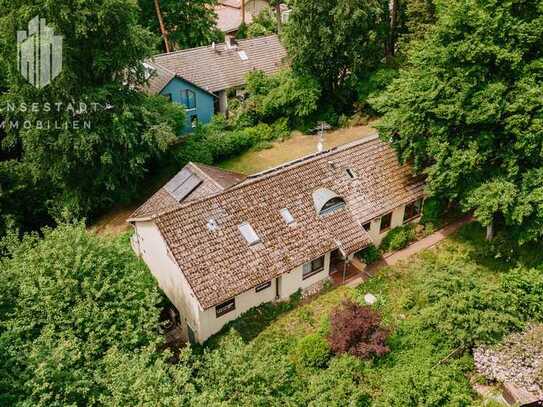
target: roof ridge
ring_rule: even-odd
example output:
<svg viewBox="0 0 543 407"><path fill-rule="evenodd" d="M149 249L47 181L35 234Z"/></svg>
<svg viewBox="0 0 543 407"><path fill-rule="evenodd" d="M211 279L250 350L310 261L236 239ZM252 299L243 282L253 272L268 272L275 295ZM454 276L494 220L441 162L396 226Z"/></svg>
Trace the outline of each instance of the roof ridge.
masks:
<svg viewBox="0 0 543 407"><path fill-rule="evenodd" d="M263 176L276 171L284 170L299 163L302 163L321 156L328 154L344 151L349 149L376 139L380 136L376 131L375 133L361 139L352 142L337 146L335 146L321 152L312 153L284 163L280 164L279 165L256 173L247 176L248 181L249 180Z"/></svg>
<svg viewBox="0 0 543 407"><path fill-rule="evenodd" d="M372 141L378 140L379 137L378 132L362 139L339 146L337 146L319 153L315 153L290 162L285 163L283 166L273 167L277 170L255 174L261 174L260 176L253 178L247 177L247 179L232 187L192 201L186 202L177 207L167 209L157 213L152 216L152 219L156 219L173 212L204 201L212 199L219 195L229 193L238 189L254 183L262 181L289 169L294 168L299 165L304 165L313 162L313 159L322 158L326 156L342 152L347 150Z"/></svg>
<svg viewBox="0 0 543 407"><path fill-rule="evenodd" d="M164 53L154 54L151 58L170 56L178 54L192 52L194 51L212 47L212 43L208 45L204 45L197 47L189 48L173 51L168 53ZM279 39L278 35L274 33L269 35L261 36L253 38L249 38L237 40L238 45L243 43L254 42L262 40L266 38L275 37ZM215 43L216 46L222 45L226 45L226 42Z"/></svg>

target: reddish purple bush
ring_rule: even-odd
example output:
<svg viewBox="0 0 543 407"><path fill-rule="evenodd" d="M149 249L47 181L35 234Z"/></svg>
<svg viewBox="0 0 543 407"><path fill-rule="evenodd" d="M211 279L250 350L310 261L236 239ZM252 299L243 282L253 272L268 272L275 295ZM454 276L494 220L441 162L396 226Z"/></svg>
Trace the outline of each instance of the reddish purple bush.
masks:
<svg viewBox="0 0 543 407"><path fill-rule="evenodd" d="M378 312L367 306L362 306L350 301L344 301L341 307L336 308L331 315L331 328L328 336L328 340L331 350L337 354L347 353L360 358L370 358L374 356L381 356L389 352L390 350L386 343L389 333L387 329L381 327L381 318Z"/></svg>

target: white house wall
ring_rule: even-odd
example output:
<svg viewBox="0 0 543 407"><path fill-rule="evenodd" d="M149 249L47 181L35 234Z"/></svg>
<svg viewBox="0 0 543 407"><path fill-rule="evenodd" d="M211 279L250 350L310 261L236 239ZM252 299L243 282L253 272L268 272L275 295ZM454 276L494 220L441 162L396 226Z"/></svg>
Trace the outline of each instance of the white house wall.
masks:
<svg viewBox="0 0 543 407"><path fill-rule="evenodd" d="M303 290L329 277L330 261L330 253L325 254L324 269L320 272L304 280L302 279L303 271L303 266L299 266L289 273L283 274L280 279L280 298L285 300L301 288Z"/></svg>
<svg viewBox="0 0 543 407"><path fill-rule="evenodd" d="M250 309L264 303L276 300L276 289L277 279L273 278L271 287L257 293L253 288L235 297L235 310L227 313L217 318L215 307L200 312L200 325L201 329L197 334L198 340L203 341L221 330L224 325L230 321L234 320ZM323 280L327 279L329 275L330 259L330 252L325 255L324 269L320 272L304 280L302 278L303 266L298 267L289 273L284 274L279 277L279 290L280 300L287 300L293 294L300 289L305 289Z"/></svg>
<svg viewBox="0 0 543 407"><path fill-rule="evenodd" d="M220 331L225 324L237 318L250 309L264 303L274 301L276 297L276 285L279 280L279 300L286 300L299 289L303 290L329 277L330 263L330 253L325 253L324 270L304 280L302 277L303 273L303 266L298 267L291 271L271 280L271 287L256 293L254 287L247 291L235 297L235 309L217 318L215 307L206 310L202 309L182 272L173 260L159 231L152 222L137 222L135 226L141 254L152 273L158 281L160 287L186 320L182 329L186 330L186 321L194 331L197 342L202 342L214 334ZM368 233L376 245L380 244L383 238L389 230L403 224L404 205L392 211L391 227L381 234L380 229L381 217L372 220L370 229Z"/></svg>
<svg viewBox="0 0 543 407"><path fill-rule="evenodd" d="M157 280L159 286L180 313L183 331L187 336L187 329L186 324L188 323L193 330L198 330L198 325L199 305L192 290L176 262L174 262L170 255L166 244L163 238L155 224L151 222L136 222L134 226L136 234L136 238L139 243L140 254L153 275Z"/></svg>
<svg viewBox="0 0 543 407"><path fill-rule="evenodd" d="M403 224L403 219L405 207L403 206L397 208L392 211L391 227L381 233L380 230L381 221L381 217L376 218L371 221L370 229L368 233L376 246L379 246L382 240L390 230ZM385 215L390 212L388 212L383 215Z"/></svg>
<svg viewBox="0 0 543 407"><path fill-rule="evenodd" d="M200 319L200 329L197 333L198 342L202 342L214 334L220 331L225 324L237 318L250 309L266 302L272 302L275 298L275 279L273 279L271 287L268 288L259 292L255 292L255 287L235 297L235 310L229 312L217 318L215 307L200 311L199 317Z"/></svg>

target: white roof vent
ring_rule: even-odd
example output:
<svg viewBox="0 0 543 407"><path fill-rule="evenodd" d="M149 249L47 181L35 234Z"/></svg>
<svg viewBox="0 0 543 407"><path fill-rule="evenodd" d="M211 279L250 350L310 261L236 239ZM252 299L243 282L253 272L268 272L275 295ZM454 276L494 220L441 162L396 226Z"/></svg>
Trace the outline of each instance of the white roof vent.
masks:
<svg viewBox="0 0 543 407"><path fill-rule="evenodd" d="M255 231L249 223L243 223L238 227L242 235L245 239L249 245L254 245L260 242L260 238L259 237L256 233Z"/></svg>
<svg viewBox="0 0 543 407"><path fill-rule="evenodd" d="M245 51L241 50L237 52L239 53L238 54L241 60L244 61L248 60L249 59Z"/></svg>
<svg viewBox="0 0 543 407"><path fill-rule="evenodd" d="M284 221L289 225L293 223L294 223L294 219L292 215L288 209L286 208L284 208L280 210L280 213Z"/></svg>
<svg viewBox="0 0 543 407"><path fill-rule="evenodd" d="M216 220L214 219L209 219L207 226L208 230L212 232L218 230L219 226Z"/></svg>

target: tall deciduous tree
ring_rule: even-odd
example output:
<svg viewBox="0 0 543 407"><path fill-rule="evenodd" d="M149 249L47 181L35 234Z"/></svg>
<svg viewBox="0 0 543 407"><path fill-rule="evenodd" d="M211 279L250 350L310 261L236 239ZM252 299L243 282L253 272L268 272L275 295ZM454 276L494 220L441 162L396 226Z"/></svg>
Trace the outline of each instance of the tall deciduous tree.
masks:
<svg viewBox="0 0 543 407"><path fill-rule="evenodd" d="M157 0L138 0L141 10L141 23L152 32L163 35L167 32L167 38L170 48L175 49L179 49L190 48L210 44L214 41L220 41L224 39L224 35L216 28L216 22L217 16L212 8L217 4L216 0L193 0L189 1L167 0L160 0L160 7L163 24L162 28L156 10L156 4ZM170 50L163 48L167 53Z"/></svg>
<svg viewBox="0 0 543 407"><path fill-rule="evenodd" d="M410 56L409 66L381 97L373 102L385 114L380 129L382 137L392 142L402 161L412 161L416 170L427 175L428 191L432 194L458 200L468 209L474 210L477 218L485 225L491 225L496 218L504 219L510 230L521 242L541 237L543 232L543 102L541 95L543 88L543 26L542 1L462 0L441 5L439 20L426 39L415 48Z"/></svg>
<svg viewBox="0 0 543 407"><path fill-rule="evenodd" d="M114 352L118 364L122 362L123 354L131 355L149 347L155 350L159 339L156 329L159 312L157 306L160 298L153 278L144 265L132 253L126 237L113 241L87 233L82 225L62 225L54 229L45 229L43 239L28 235L21 241L7 239L7 256L0 259L0 287L2 291L0 304L0 405L64 406L69 405L97 405L100 396L107 394L105 382L115 383L115 375L105 375L109 368L103 364L107 354ZM146 357L150 365L161 356L157 354Z"/></svg>
<svg viewBox="0 0 543 407"><path fill-rule="evenodd" d="M324 91L323 96L330 98L338 105L348 105L351 101L349 93L351 89L350 85L358 73L362 73L375 68L383 58L388 28L388 1L384 0L355 1L351 0L333 0L327 1L295 0L291 3L292 9L288 22L283 31L283 37L295 71L315 77L320 83Z"/></svg>
<svg viewBox="0 0 543 407"><path fill-rule="evenodd" d="M32 183L48 191L47 196L39 201L39 209L48 208L50 214L56 217L67 210L72 214L84 216L96 210L129 198L136 190L153 159L159 156L176 137L182 127L184 118L183 110L160 97L147 97L128 86L125 81L135 85L142 84L146 78L141 61L153 52L152 44L158 39L138 24L139 10L131 0L87 0L76 3L69 1L0 0L0 7L3 11L0 21L0 57L3 61L6 92L0 96L0 107L6 123L6 136L1 145L10 161L5 164L11 168L2 172L15 194L0 194L0 206L5 208L4 199L21 195L21 190ZM16 68L16 30L25 30L30 19L35 16L43 17L57 35L63 35L62 72L48 85L40 90L24 80ZM34 196L34 188L27 188L26 197ZM19 127L10 126L10 122L18 123ZM20 210L15 217L22 218Z"/></svg>

